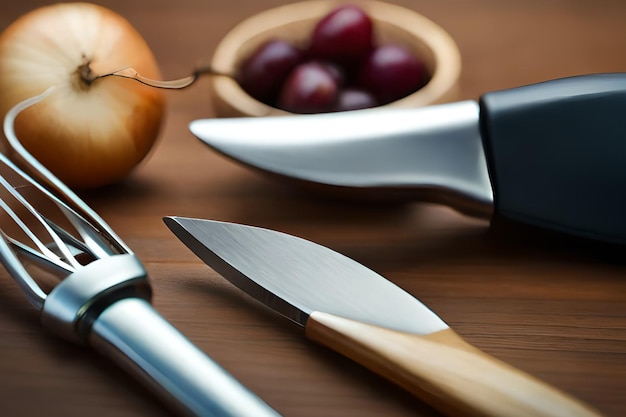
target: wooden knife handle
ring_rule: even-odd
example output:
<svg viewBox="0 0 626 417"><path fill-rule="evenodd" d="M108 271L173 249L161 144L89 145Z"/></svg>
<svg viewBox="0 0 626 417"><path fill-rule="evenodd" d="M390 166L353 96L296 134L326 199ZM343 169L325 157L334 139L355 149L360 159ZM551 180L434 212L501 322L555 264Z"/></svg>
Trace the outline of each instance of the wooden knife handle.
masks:
<svg viewBox="0 0 626 417"><path fill-rule="evenodd" d="M309 339L326 346L346 356L406 389L440 411L451 416L502 417L549 417L575 417L602 416L598 411L536 378L492 357L469 344L450 328L428 335L409 334L363 323L316 311L309 317L306 327L306 334Z"/></svg>

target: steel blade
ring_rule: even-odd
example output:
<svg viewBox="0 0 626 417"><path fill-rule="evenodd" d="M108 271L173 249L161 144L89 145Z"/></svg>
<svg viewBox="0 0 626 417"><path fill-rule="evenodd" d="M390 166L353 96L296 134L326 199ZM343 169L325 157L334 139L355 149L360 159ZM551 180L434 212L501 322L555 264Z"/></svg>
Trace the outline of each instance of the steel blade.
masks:
<svg viewBox="0 0 626 417"><path fill-rule="evenodd" d="M177 217L165 217L164 221L177 237L208 265L240 289L290 319L304 326L309 315L317 311L410 333L427 334L449 328L441 319L418 300L388 280L361 264L333 250L298 237L267 229L232 223Z"/></svg>
<svg viewBox="0 0 626 417"><path fill-rule="evenodd" d="M193 121L190 125L191 132L213 149L239 162L272 174L322 185L360 189L372 189L411 192L421 197L426 193L435 197L428 199L445 204L454 197L491 207L493 198L479 126L479 106L474 100L415 109L374 109L328 114L250 118L205 119Z"/></svg>

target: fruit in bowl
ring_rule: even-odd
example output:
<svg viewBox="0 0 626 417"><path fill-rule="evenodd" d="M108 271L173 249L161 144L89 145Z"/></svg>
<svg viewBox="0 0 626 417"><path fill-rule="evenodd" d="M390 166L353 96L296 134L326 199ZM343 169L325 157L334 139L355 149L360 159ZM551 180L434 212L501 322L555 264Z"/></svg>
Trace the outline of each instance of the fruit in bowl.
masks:
<svg viewBox="0 0 626 417"><path fill-rule="evenodd" d="M453 39L438 25L413 11L396 5L375 1L360 1L344 4L326 0L319 0L291 4L266 11L245 20L231 30L217 46L211 64L214 69L235 77L215 77L212 81L216 116L253 116L340 111L382 106L418 106L453 100L460 71L460 54Z"/></svg>
<svg viewBox="0 0 626 417"><path fill-rule="evenodd" d="M312 113L349 110L372 107L389 103L413 93L427 82L428 75L422 60L406 48L396 43L378 44L374 34L374 25L369 15L358 4L339 5L318 21L311 33L306 46L300 47L281 39L269 39L242 62L236 75L237 80L245 91L262 102L295 113Z"/></svg>

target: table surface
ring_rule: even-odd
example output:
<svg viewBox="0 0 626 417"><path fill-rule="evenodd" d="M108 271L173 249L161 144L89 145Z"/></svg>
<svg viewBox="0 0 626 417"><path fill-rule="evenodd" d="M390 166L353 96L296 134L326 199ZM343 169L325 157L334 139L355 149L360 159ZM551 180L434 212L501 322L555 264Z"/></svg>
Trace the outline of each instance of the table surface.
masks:
<svg viewBox="0 0 626 417"><path fill-rule="evenodd" d="M626 266L623 249L579 241L526 228L471 219L443 207L423 204L376 204L332 199L287 187L211 152L190 134L186 125L194 119L214 116L206 79L187 90L168 92L168 114L160 139L150 157L122 184L81 194L142 259L154 283L156 308L211 357L285 416L438 416L437 412L397 387L338 354L306 340L302 330L242 295L192 254L164 227L162 216L177 215L232 221L277 229L321 243L362 262L421 299L470 342L485 351L592 404L608 416L626 416ZM457 40L464 61L459 99L478 98L481 93L565 76L626 70L626 2L619 0L473 0L405 1L396 2L421 12L446 28ZM36 313L5 271L0 272L0 403L3 416L171 416L159 401L127 375L94 352L59 340L42 330ZM239 20L286 0L234 0L122 1L114 0L101 3L125 15L147 39L160 63L165 79L186 75L196 64L208 61L218 40ZM25 0L4 4L0 13L0 29L42 1Z"/></svg>

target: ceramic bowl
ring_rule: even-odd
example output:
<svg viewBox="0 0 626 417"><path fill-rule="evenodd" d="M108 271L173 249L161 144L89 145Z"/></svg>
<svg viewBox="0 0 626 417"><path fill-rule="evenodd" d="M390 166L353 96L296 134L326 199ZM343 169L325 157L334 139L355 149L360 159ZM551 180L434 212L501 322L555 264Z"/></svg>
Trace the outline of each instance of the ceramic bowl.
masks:
<svg viewBox="0 0 626 417"><path fill-rule="evenodd" d="M374 36L378 44L392 42L400 44L409 49L423 60L430 75L430 80L416 92L383 107L414 107L447 102L455 99L461 70L461 58L456 42L444 29L434 22L413 10L393 4L376 1L357 1L349 2L358 5L372 18L374 29ZM246 19L231 29L216 47L211 63L212 67L221 72L228 74L236 74L241 61L264 42L272 38L279 38L299 44L309 38L316 23L331 10L344 2L324 0L316 0L294 3L267 10ZM211 79L212 96L216 117L286 115L290 113L265 104L248 95L231 76L216 76Z"/></svg>

